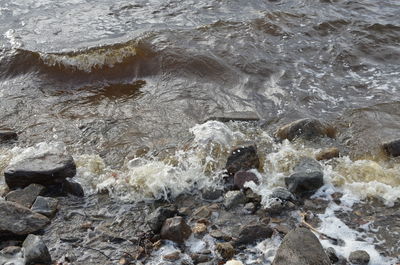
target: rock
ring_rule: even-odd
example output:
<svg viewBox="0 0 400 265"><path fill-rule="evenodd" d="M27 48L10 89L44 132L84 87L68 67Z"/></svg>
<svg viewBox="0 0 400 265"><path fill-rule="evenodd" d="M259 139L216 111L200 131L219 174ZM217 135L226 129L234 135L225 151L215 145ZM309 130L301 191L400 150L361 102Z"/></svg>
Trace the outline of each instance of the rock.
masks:
<svg viewBox="0 0 400 265"><path fill-rule="evenodd" d="M241 262L236 260L231 260L227 262L226 261L225 265L245 265Z"/></svg>
<svg viewBox="0 0 400 265"><path fill-rule="evenodd" d="M54 216L55 212L57 211L58 201L58 200L54 198L38 196L35 201L31 208L31 210L37 213L50 217Z"/></svg>
<svg viewBox="0 0 400 265"><path fill-rule="evenodd" d="M179 251L174 251L174 252L164 255L163 258L165 260L171 261L175 261L179 259L180 257L181 252Z"/></svg>
<svg viewBox="0 0 400 265"><path fill-rule="evenodd" d="M50 221L47 217L40 214L36 213L25 207L13 202L5 201L0 201L0 236L21 235L26 235L35 232L44 228Z"/></svg>
<svg viewBox="0 0 400 265"><path fill-rule="evenodd" d="M215 189L211 188L207 188L202 190L202 199L206 201L214 201L218 200L222 197L223 193L223 190Z"/></svg>
<svg viewBox="0 0 400 265"><path fill-rule="evenodd" d="M65 193L73 195L79 197L84 197L84 191L82 187L79 183L71 181L65 180L63 183L62 187L62 191Z"/></svg>
<svg viewBox="0 0 400 265"><path fill-rule="evenodd" d="M349 256L349 261L354 264L357 265L366 265L368 264L370 260L370 256L369 255L366 251L362 250L356 250L358 251L351 252Z"/></svg>
<svg viewBox="0 0 400 265"><path fill-rule="evenodd" d="M384 143L383 146L384 150L386 151L388 155L395 157L400 156L400 139L399 139Z"/></svg>
<svg viewBox="0 0 400 265"><path fill-rule="evenodd" d="M304 265L330 265L331 263L329 259L316 236L312 232L305 228L297 228L290 231L284 238L279 248L278 249L272 265L285 265L289 264Z"/></svg>
<svg viewBox="0 0 400 265"><path fill-rule="evenodd" d="M276 198L281 200L282 201L294 201L295 199L295 198L291 192L287 189L283 187L277 187L273 189L271 195L268 197L272 198Z"/></svg>
<svg viewBox="0 0 400 265"><path fill-rule="evenodd" d="M0 143L5 142L12 140L17 140L18 136L16 132L10 129L0 129Z"/></svg>
<svg viewBox="0 0 400 265"><path fill-rule="evenodd" d="M217 243L216 246L216 250L221 257L226 260L232 258L235 254L235 250L233 246L229 243Z"/></svg>
<svg viewBox="0 0 400 265"><path fill-rule="evenodd" d="M4 174L6 183L10 189L23 188L33 183L41 184L45 186L56 184L61 184L65 179L74 177L76 173L76 166L72 156L65 154L60 151L56 152L42 154L25 157L20 160L11 163L5 170Z"/></svg>
<svg viewBox="0 0 400 265"><path fill-rule="evenodd" d="M214 230L209 233L211 237L212 237L218 240L229 241L233 238L232 237L226 234L219 230Z"/></svg>
<svg viewBox="0 0 400 265"><path fill-rule="evenodd" d="M204 264L208 264L208 260L209 262L212 258L209 254L195 253L194 253L190 255L191 259L193 260L194 264L199 264L197 265ZM215 263L210 263L210 265L212 265Z"/></svg>
<svg viewBox="0 0 400 265"><path fill-rule="evenodd" d="M197 219L206 218L210 217L212 213L207 206L203 206L198 208L193 212L193 219Z"/></svg>
<svg viewBox="0 0 400 265"><path fill-rule="evenodd" d="M330 247L329 247L326 249L326 253L328 257L332 263L335 263L339 261L339 259L334 248Z"/></svg>
<svg viewBox="0 0 400 265"><path fill-rule="evenodd" d="M201 235L205 233L207 230L207 226L203 223L198 223L193 227L192 232L197 235Z"/></svg>
<svg viewBox="0 0 400 265"><path fill-rule="evenodd" d="M296 138L300 137L309 140L326 134L326 129L324 125L317 119L305 118L306 119L301 119L288 124L278 129L276 133L277 137L282 140L287 139L291 141Z"/></svg>
<svg viewBox="0 0 400 265"><path fill-rule="evenodd" d="M222 122L235 121L259 121L260 119L257 113L249 111L245 111L241 112L230 112L222 114L216 115L217 116L212 116L206 119L205 122L207 121L214 120Z"/></svg>
<svg viewBox="0 0 400 265"><path fill-rule="evenodd" d="M258 224L252 224L243 226L240 228L239 235L236 241L237 245L246 244L250 244L254 243L259 240L262 239L270 238L273 234L273 230L266 224L262 223Z"/></svg>
<svg viewBox="0 0 400 265"><path fill-rule="evenodd" d="M17 203L28 208L30 208L35 200L37 196L41 195L45 191L45 187L39 184L30 184L30 185L21 190L15 190L8 193L5 198L8 201L16 202Z"/></svg>
<svg viewBox="0 0 400 265"><path fill-rule="evenodd" d="M315 158L319 161L322 160L328 160L337 157L339 157L340 152L338 148L334 147L330 147L332 148L327 148L322 150L317 154Z"/></svg>
<svg viewBox="0 0 400 265"><path fill-rule="evenodd" d="M246 199L248 202L252 202L256 204L260 204L262 199L261 195L260 195L256 193L250 189L245 189L245 195Z"/></svg>
<svg viewBox="0 0 400 265"><path fill-rule="evenodd" d="M40 237L35 235L29 234L23 243L25 262L26 265L43 264L51 264L52 261L48 249Z"/></svg>
<svg viewBox="0 0 400 265"><path fill-rule="evenodd" d="M191 234L191 229L186 223L183 219L182 217L179 216L175 217L166 219L162 227L161 232L161 238L164 239L170 240L179 243L183 243Z"/></svg>
<svg viewBox="0 0 400 265"><path fill-rule="evenodd" d="M225 194L224 199L224 205L226 209L231 209L239 205L239 204L243 204L246 202L246 198L242 192L240 191L229 191Z"/></svg>
<svg viewBox="0 0 400 265"><path fill-rule="evenodd" d="M259 181L255 173L247 171L239 171L235 173L234 178L234 187L239 189L243 189L244 188L244 184L247 182L253 181L255 184L259 185Z"/></svg>
<svg viewBox="0 0 400 265"><path fill-rule="evenodd" d="M310 157L302 157L298 163L296 165L293 170L295 171L293 172L307 172L322 171L323 169L319 162L314 159Z"/></svg>
<svg viewBox="0 0 400 265"><path fill-rule="evenodd" d="M3 248L0 252L0 265L11 265L24 264L24 261L23 254L20 247L14 246L8 246L10 247Z"/></svg>
<svg viewBox="0 0 400 265"><path fill-rule="evenodd" d="M244 211L251 214L254 213L256 210L256 205L255 207L254 203L250 202L248 203L246 203L243 209L246 210Z"/></svg>
<svg viewBox="0 0 400 265"><path fill-rule="evenodd" d="M256 146L246 146L248 147L244 147L238 148L233 150L228 158L226 165L226 167L227 171L230 176L234 176L237 171L243 170L245 171L251 169L258 169L260 165L259 158L257 154L257 150Z"/></svg>
<svg viewBox="0 0 400 265"><path fill-rule="evenodd" d="M183 216L187 216L191 215L192 211L191 208L187 207L182 207L178 209L178 215Z"/></svg>
<svg viewBox="0 0 400 265"><path fill-rule="evenodd" d="M159 233L162 227L165 220L174 216L177 214L177 210L175 206L174 205L170 205L168 206L163 206L158 208L148 216L146 221L147 223L154 233Z"/></svg>

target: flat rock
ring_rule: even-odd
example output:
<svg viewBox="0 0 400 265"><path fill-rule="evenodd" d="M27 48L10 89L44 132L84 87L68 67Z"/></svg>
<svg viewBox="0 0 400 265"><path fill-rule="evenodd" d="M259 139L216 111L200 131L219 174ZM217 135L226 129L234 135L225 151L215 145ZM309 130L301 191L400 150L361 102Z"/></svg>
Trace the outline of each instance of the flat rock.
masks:
<svg viewBox="0 0 400 265"><path fill-rule="evenodd" d="M272 228L267 225L268 224L261 223L259 224L253 224L242 226L240 229L239 235L237 239L236 244L240 245L243 244L250 244L254 243L259 240L270 238L272 236L273 232Z"/></svg>
<svg viewBox="0 0 400 265"><path fill-rule="evenodd" d="M37 213L50 217L54 216L55 212L57 211L58 201L57 199L49 197L46 197L38 196L33 204L31 208L31 210Z"/></svg>
<svg viewBox="0 0 400 265"><path fill-rule="evenodd" d="M383 146L384 150L386 151L388 155L395 157L400 156L400 139L399 139L384 143Z"/></svg>
<svg viewBox="0 0 400 265"><path fill-rule="evenodd" d="M29 209L16 203L7 201L0 201L0 236L21 235L26 235L35 232L44 228L50 221L46 216L36 213Z"/></svg>
<svg viewBox="0 0 400 265"><path fill-rule="evenodd" d="M52 262L48 249L44 242L42 241L41 237L35 235L29 234L23 243L22 248L23 246L24 252L25 264L27 265L44 264L51 264Z"/></svg>
<svg viewBox="0 0 400 265"><path fill-rule="evenodd" d="M259 159L256 146L252 145L252 146L243 147L234 149L231 153L227 160L226 167L227 171L229 175L234 176L237 171L243 170L245 171L251 169L258 169L260 165Z"/></svg>
<svg viewBox="0 0 400 265"><path fill-rule="evenodd" d="M277 252L272 265L285 265L289 264L304 265L330 265L331 263L329 259L321 245L318 239L312 232L305 228L297 228L290 231L284 238Z"/></svg>
<svg viewBox="0 0 400 265"><path fill-rule="evenodd" d="M182 243L190 236L192 232L190 226L186 224L186 223L182 217L178 216L175 217L166 219L162 227L160 234L162 239L165 239L173 241L178 243Z"/></svg>
<svg viewBox="0 0 400 265"><path fill-rule="evenodd" d="M10 129L1 129L0 127L0 143L5 142L12 140L16 140L18 137L17 133L14 131Z"/></svg>
<svg viewBox="0 0 400 265"><path fill-rule="evenodd" d="M226 209L231 209L236 207L241 204L243 204L246 202L246 198L242 191L229 191L225 194L224 199L224 205Z"/></svg>
<svg viewBox="0 0 400 265"><path fill-rule="evenodd" d="M247 171L239 171L235 173L234 178L234 186L239 189L243 189L244 188L244 184L251 181L258 185L259 184L259 180L256 175L255 173Z"/></svg>
<svg viewBox="0 0 400 265"><path fill-rule="evenodd" d="M36 200L37 196L41 195L45 191L45 187L43 185L37 184L30 184L30 185L24 188L25 189L15 190L10 192L6 195L5 199L8 201L16 202L17 203L28 208L30 208L35 200Z"/></svg>
<svg viewBox="0 0 400 265"><path fill-rule="evenodd" d="M54 152L28 156L13 162L6 168L4 174L6 183L10 189L23 188L33 183L41 184L45 186L56 184L61 184L65 179L74 177L76 173L76 166L72 156L66 154L61 151Z"/></svg>
<svg viewBox="0 0 400 265"><path fill-rule="evenodd" d="M370 256L369 255L366 251L362 250L356 250L358 251L351 252L349 256L349 260L352 264L359 265L368 265L370 260Z"/></svg>
<svg viewBox="0 0 400 265"><path fill-rule="evenodd" d="M303 138L309 140L326 134L326 129L324 125L317 119L305 118L306 119L301 119L288 124L280 128L276 132L276 136L282 140L287 139L291 141L296 138Z"/></svg>

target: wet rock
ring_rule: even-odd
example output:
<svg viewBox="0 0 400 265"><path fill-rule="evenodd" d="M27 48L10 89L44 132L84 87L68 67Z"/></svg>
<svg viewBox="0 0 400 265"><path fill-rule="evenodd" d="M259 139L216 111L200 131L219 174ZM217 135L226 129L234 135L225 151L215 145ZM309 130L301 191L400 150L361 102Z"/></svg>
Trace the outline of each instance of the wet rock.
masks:
<svg viewBox="0 0 400 265"><path fill-rule="evenodd" d="M227 171L230 176L234 176L237 171L243 170L245 171L251 169L255 169L259 168L260 164L256 146L246 146L248 147L244 147L238 148L233 150L228 158L226 165L226 167Z"/></svg>
<svg viewBox="0 0 400 265"><path fill-rule="evenodd" d="M349 256L349 261L354 264L357 265L366 265L368 264L370 260L370 256L369 255L366 251L362 250L356 250L358 251L351 252Z"/></svg>
<svg viewBox="0 0 400 265"><path fill-rule="evenodd" d="M217 243L216 246L216 250L221 257L226 260L232 258L235 254L235 250L233 246L229 243Z"/></svg>
<svg viewBox="0 0 400 265"><path fill-rule="evenodd" d="M226 209L231 209L236 207L240 204L244 204L246 202L246 198L242 192L240 191L229 191L225 194L224 199L224 205Z"/></svg>
<svg viewBox="0 0 400 265"><path fill-rule="evenodd" d="M395 157L400 156L400 139L399 139L384 143L383 146L384 150L386 151L388 155Z"/></svg>
<svg viewBox="0 0 400 265"><path fill-rule="evenodd" d="M20 247L16 246L8 246L10 247L3 248L0 252L0 265L9 265L20 264L24 264L24 261L23 254Z"/></svg>
<svg viewBox="0 0 400 265"><path fill-rule="evenodd" d="M243 189L244 188L244 184L247 182L253 181L254 183L258 185L259 183L259 181L255 173L247 171L239 171L235 173L234 178L234 187L239 189Z"/></svg>
<svg viewBox="0 0 400 265"><path fill-rule="evenodd" d="M160 234L162 239L165 239L173 241L179 243L183 243L191 234L191 229L186 223L183 219L182 217L178 216L176 217L166 219L162 227L161 232Z"/></svg>
<svg viewBox="0 0 400 265"><path fill-rule="evenodd" d="M226 234L219 230L214 230L209 233L211 237L212 237L218 240L229 241L233 238L232 237Z"/></svg>
<svg viewBox="0 0 400 265"><path fill-rule="evenodd" d="M277 187L273 189L271 195L268 197L273 198L277 198L281 200L282 201L294 201L295 199L295 198L291 192L287 189L283 187Z"/></svg>
<svg viewBox="0 0 400 265"><path fill-rule="evenodd" d="M326 253L328 257L332 263L335 263L339 261L339 259L334 248L330 247L326 249Z"/></svg>
<svg viewBox="0 0 400 265"><path fill-rule="evenodd" d="M226 263L224 264L227 265L245 265L240 261L235 260L231 260Z"/></svg>
<svg viewBox="0 0 400 265"><path fill-rule="evenodd" d="M192 211L191 208L187 207L182 207L178 209L178 215L183 216L187 216L191 215Z"/></svg>
<svg viewBox="0 0 400 265"><path fill-rule="evenodd" d="M0 143L9 141L13 140L17 140L18 136L16 132L10 129L0 129Z"/></svg>
<svg viewBox="0 0 400 265"><path fill-rule="evenodd" d="M256 193L250 189L247 189L244 191L246 199L249 202L253 202L253 203L258 205L260 204L262 199L261 195L260 195Z"/></svg>
<svg viewBox="0 0 400 265"><path fill-rule="evenodd" d="M199 264L197 265L204 264L209 264L211 265L215 263L207 263L213 258L208 254L198 253L194 253L190 255L191 259L193 260L194 264Z"/></svg>
<svg viewBox="0 0 400 265"><path fill-rule="evenodd" d="M337 157L339 157L340 152L338 148L334 147L330 147L332 148L327 148L322 150L317 154L315 158L319 161L322 160L328 160Z"/></svg>
<svg viewBox="0 0 400 265"><path fill-rule="evenodd" d="M306 119L301 119L288 124L278 129L276 133L277 137L282 140L287 139L291 141L296 138L300 137L305 139L310 140L317 137L325 135L326 129L324 125L317 119L305 118Z"/></svg>
<svg viewBox="0 0 400 265"><path fill-rule="evenodd" d="M146 221L147 223L154 233L159 233L162 227L165 220L174 216L177 214L177 210L175 206L173 205L168 206L159 207L147 217Z"/></svg>
<svg viewBox="0 0 400 265"><path fill-rule="evenodd" d="M304 211L311 211L314 213L323 213L328 206L330 202L322 199L316 199L312 200L306 199L305 201L304 199L304 203L303 207Z"/></svg>
<svg viewBox="0 0 400 265"><path fill-rule="evenodd" d="M207 226L203 223L195 223L197 224L193 227L192 232L197 235L201 235L204 234L207 230Z"/></svg>
<svg viewBox="0 0 400 265"><path fill-rule="evenodd" d="M202 189L202 199L208 201L214 201L218 200L222 197L223 193L223 190L215 189L212 188Z"/></svg>
<svg viewBox="0 0 400 265"><path fill-rule="evenodd" d="M252 224L243 226L240 228L239 235L235 243L239 245L244 244L250 244L254 243L259 240L260 240L272 237L273 231L268 225L264 223L259 223L261 224Z"/></svg>
<svg viewBox="0 0 400 265"><path fill-rule="evenodd" d="M170 253L163 256L163 259L166 260L171 261L175 261L179 259L180 257L181 252L180 251L176 251L171 253Z"/></svg>
<svg viewBox="0 0 400 265"><path fill-rule="evenodd" d="M230 112L213 116L210 117L205 120L206 121L214 120L222 122L235 121L259 121L260 119L257 113L249 111L244 111L242 112Z"/></svg>
<svg viewBox="0 0 400 265"><path fill-rule="evenodd" d="M62 183L65 179L74 177L76 173L76 166L72 156L63 153L60 151L58 152L48 153L40 155L32 155L11 164L6 168L4 174L6 183L10 189L23 188L33 183L41 184L45 186Z"/></svg>
<svg viewBox="0 0 400 265"><path fill-rule="evenodd" d="M30 185L21 190L15 190L8 193L5 198L8 201L16 202L17 203L28 208L30 208L35 200L37 196L41 195L45 191L45 187L39 184L30 184Z"/></svg>
<svg viewBox="0 0 400 265"><path fill-rule="evenodd" d="M251 203L246 203L243 209L244 209L244 211L251 214L255 212L256 210L256 205L255 207L254 203L250 202Z"/></svg>
<svg viewBox="0 0 400 265"><path fill-rule="evenodd" d="M38 196L35 201L31 208L31 210L37 213L50 217L54 216L55 212L57 211L58 201L58 200L54 198Z"/></svg>
<svg viewBox="0 0 400 265"><path fill-rule="evenodd" d="M16 203L7 201L0 201L0 236L21 235L26 235L35 232L44 228L50 221L47 217L32 211L31 210Z"/></svg>
<svg viewBox="0 0 400 265"><path fill-rule="evenodd" d="M316 236L312 232L305 228L296 228L288 233L284 238L277 252L272 265L285 265L289 264L304 265L330 265L331 263L329 259Z"/></svg>
<svg viewBox="0 0 400 265"><path fill-rule="evenodd" d="M23 243L25 262L26 265L43 264L51 264L51 257L50 255L47 247L39 236L29 234Z"/></svg>
<svg viewBox="0 0 400 265"><path fill-rule="evenodd" d="M65 193L73 195L79 197L84 197L84 191L82 187L79 183L71 181L66 180L63 182L62 191Z"/></svg>
<svg viewBox="0 0 400 265"><path fill-rule="evenodd" d="M212 213L210 209L206 206L204 206L197 208L193 213L193 219L197 219L206 218L210 217Z"/></svg>

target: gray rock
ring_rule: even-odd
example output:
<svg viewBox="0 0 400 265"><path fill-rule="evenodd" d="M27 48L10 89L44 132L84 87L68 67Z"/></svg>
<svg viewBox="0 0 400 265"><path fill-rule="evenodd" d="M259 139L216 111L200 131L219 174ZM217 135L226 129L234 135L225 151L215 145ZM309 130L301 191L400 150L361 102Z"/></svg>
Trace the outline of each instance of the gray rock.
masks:
<svg viewBox="0 0 400 265"><path fill-rule="evenodd" d="M310 157L302 157L301 159L296 165L293 170L295 171L293 172L307 172L322 171L323 169L319 162L314 159Z"/></svg>
<svg viewBox="0 0 400 265"><path fill-rule="evenodd" d="M195 220L205 218L207 218L211 216L212 212L209 208L208 206L202 206L198 208L193 212L193 214L192 218Z"/></svg>
<svg viewBox="0 0 400 265"><path fill-rule="evenodd" d="M249 111L244 111L242 112L230 112L213 116L210 117L205 120L205 121L214 120L222 122L235 121L259 121L260 119L257 113Z"/></svg>
<svg viewBox="0 0 400 265"><path fill-rule="evenodd" d="M58 201L58 200L54 198L38 196L35 201L31 208L31 210L37 213L50 217L54 216L55 212L57 211Z"/></svg>
<svg viewBox="0 0 400 265"><path fill-rule="evenodd" d="M173 241L178 243L182 243L190 236L192 232L190 226L186 224L186 223L182 217L178 216L175 217L166 219L162 227L160 234L162 239L165 239Z"/></svg>
<svg viewBox="0 0 400 265"><path fill-rule="evenodd" d="M283 187L277 187L273 189L271 195L268 197L273 198L277 198L283 201L294 201L295 199L292 193L287 189Z"/></svg>
<svg viewBox="0 0 400 265"><path fill-rule="evenodd" d="M174 205L171 205L167 206L163 206L158 208L147 217L146 221L148 225L152 230L155 233L159 233L162 227L165 220L174 216L177 214L177 210L175 206Z"/></svg>
<svg viewBox="0 0 400 265"><path fill-rule="evenodd" d="M383 146L384 150L386 151L388 155L395 157L400 156L400 139L399 139L384 143Z"/></svg>
<svg viewBox="0 0 400 265"><path fill-rule="evenodd" d="M259 181L255 173L246 171L239 171L235 173L234 178L234 186L239 189L243 189L244 188L244 184L247 182L253 181L254 183L258 185L259 183Z"/></svg>
<svg viewBox="0 0 400 265"><path fill-rule="evenodd" d="M310 140L316 137L322 136L326 134L326 129L324 125L317 119L305 118L306 119L301 119L288 124L278 129L276 133L277 137L282 140L287 139L291 141L296 138L300 137L305 139Z"/></svg>
<svg viewBox="0 0 400 265"><path fill-rule="evenodd" d="M224 205L226 209L231 209L236 207L240 204L244 204L246 202L246 198L242 191L229 191L225 194L224 199Z"/></svg>
<svg viewBox="0 0 400 265"><path fill-rule="evenodd" d="M25 262L26 265L43 264L51 264L52 260L47 247L40 237L35 235L29 234L23 243L24 254Z"/></svg>
<svg viewBox="0 0 400 265"><path fill-rule="evenodd" d="M217 252L223 259L228 260L232 258L235 254L235 250L233 246L229 243L217 243L216 246L216 250Z"/></svg>
<svg viewBox="0 0 400 265"><path fill-rule="evenodd" d="M359 265L366 265L368 264L370 260L370 256L369 255L366 251L362 250L356 250L358 251L351 252L349 256L349 261L354 264Z"/></svg>
<svg viewBox="0 0 400 265"><path fill-rule="evenodd" d="M264 223L259 223L261 224L254 224L246 225L240 228L239 236L238 237L235 243L238 245L245 244L251 244L257 242L255 241L266 239L271 237L273 233L273 230L268 225Z"/></svg>
<svg viewBox="0 0 400 265"><path fill-rule="evenodd" d="M339 261L339 259L334 248L330 247L326 249L326 253L332 263L335 263Z"/></svg>
<svg viewBox="0 0 400 265"><path fill-rule="evenodd" d="M0 251L0 265L25 265L25 260L24 262L23 254L20 247L12 246L10 246L5 248Z"/></svg>
<svg viewBox="0 0 400 265"><path fill-rule="evenodd" d="M18 137L17 133L14 131L10 129L0 129L0 143L5 142L12 140L16 140Z"/></svg>
<svg viewBox="0 0 400 265"><path fill-rule="evenodd" d="M45 186L56 184L61 184L65 179L74 177L76 173L76 166L72 156L64 154L64 153L60 151L58 152L48 153L41 155L33 155L9 165L5 170L4 174L6 183L10 189L23 188L33 183L41 184Z"/></svg>
<svg viewBox="0 0 400 265"><path fill-rule="evenodd" d="M228 158L226 165L226 167L228 174L232 176L237 172L241 170L257 169L260 165L259 158L257 154L257 150L256 146L246 146L248 147L244 147L238 148L233 150Z"/></svg>
<svg viewBox="0 0 400 265"><path fill-rule="evenodd" d="M219 230L214 230L209 233L209 235L218 240L229 241L233 238L232 237L223 232Z"/></svg>
<svg viewBox="0 0 400 265"><path fill-rule="evenodd" d="M339 157L340 153L339 149L335 147L330 147L332 148L327 148L320 151L316 156L316 160L320 161L321 160L328 160L337 157Z"/></svg>
<svg viewBox="0 0 400 265"><path fill-rule="evenodd" d="M84 197L84 191L82 187L79 183L71 181L65 180L62 185L62 191L65 193L80 197Z"/></svg>
<svg viewBox="0 0 400 265"><path fill-rule="evenodd" d="M8 201L10 201L18 203L25 207L30 208L35 200L37 196L41 195L45 191L45 187L39 184L30 184L30 185L21 190L15 190L8 193L5 198Z"/></svg>
<svg viewBox="0 0 400 265"><path fill-rule="evenodd" d="M290 231L284 238L277 252L272 265L285 265L289 264L304 265L330 265L331 263L329 259L316 236L312 232L305 228L297 228Z"/></svg>
<svg viewBox="0 0 400 265"><path fill-rule="evenodd" d="M216 201L220 199L222 199L221 198L223 194L223 190L217 189L207 188L202 190L202 199L208 201Z"/></svg>
<svg viewBox="0 0 400 265"><path fill-rule="evenodd" d="M44 228L50 221L47 217L40 214L36 213L25 207L13 202L5 201L0 201L0 236L25 235L35 232Z"/></svg>
<svg viewBox="0 0 400 265"><path fill-rule="evenodd" d="M246 203L243 209L246 210L244 211L251 214L254 213L256 210L256 205L255 207L254 203L250 202L248 203Z"/></svg>

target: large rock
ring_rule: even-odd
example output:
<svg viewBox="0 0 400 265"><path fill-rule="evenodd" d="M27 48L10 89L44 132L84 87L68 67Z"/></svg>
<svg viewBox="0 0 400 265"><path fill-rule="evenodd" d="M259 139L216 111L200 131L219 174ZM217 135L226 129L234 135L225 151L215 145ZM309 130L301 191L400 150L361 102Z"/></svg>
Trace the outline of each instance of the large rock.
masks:
<svg viewBox="0 0 400 265"><path fill-rule="evenodd" d="M384 150L391 156L395 157L400 156L400 139L399 139L384 143L383 146Z"/></svg>
<svg viewBox="0 0 400 265"><path fill-rule="evenodd" d="M0 201L0 237L4 236L17 235L26 235L35 232L44 228L50 221L47 217L32 211L31 210L16 203L7 201Z"/></svg>
<svg viewBox="0 0 400 265"><path fill-rule="evenodd" d="M45 264L51 264L51 257L50 255L47 247L40 237L35 235L29 234L23 243L24 254L25 262L26 265Z"/></svg>
<svg viewBox="0 0 400 265"><path fill-rule="evenodd" d="M235 173L234 178L234 186L239 189L245 188L244 187L245 183L252 181L256 184L258 185L259 184L259 180L256 175L255 173L247 171L239 171Z"/></svg>
<svg viewBox="0 0 400 265"><path fill-rule="evenodd" d="M10 129L1 129L0 127L0 143L12 140L16 140L18 137L16 132Z"/></svg>
<svg viewBox="0 0 400 265"><path fill-rule="evenodd" d="M165 239L173 241L179 243L183 243L191 234L191 229L189 225L187 225L183 218L179 216L175 217L166 219L162 227L161 232L160 234L162 239Z"/></svg>
<svg viewBox="0 0 400 265"><path fill-rule="evenodd" d="M251 244L257 242L255 241L266 239L271 237L273 233L273 231L267 224L261 223L259 224L252 224L241 227L237 241L235 242L237 245L246 244Z"/></svg>
<svg viewBox="0 0 400 265"><path fill-rule="evenodd" d="M260 165L259 158L257 154L257 148L254 146L246 146L248 147L244 147L238 148L233 150L228 158L226 165L226 167L228 174L232 176L237 172L241 170L257 169Z"/></svg>
<svg viewBox="0 0 400 265"><path fill-rule="evenodd" d="M312 232L305 228L297 228L290 231L284 238L277 252L272 265L286 265L290 264L303 265L330 265L331 263L329 259L316 236Z"/></svg>
<svg viewBox="0 0 400 265"><path fill-rule="evenodd" d="M172 217L176 215L178 211L174 205L170 205L168 206L163 206L158 208L147 217L146 221L149 227L151 228L154 233L159 233L162 227L165 220Z"/></svg>
<svg viewBox="0 0 400 265"><path fill-rule="evenodd" d="M306 119L301 119L288 124L278 129L276 133L277 137L282 140L287 139L291 141L292 140L299 137L305 139L310 140L316 137L322 136L326 134L326 129L324 125L317 119L305 118Z"/></svg>
<svg viewBox="0 0 400 265"><path fill-rule="evenodd" d="M10 189L23 188L33 183L41 184L45 186L56 184L61 184L65 179L74 177L76 173L76 166L72 156L66 154L61 151L55 152L44 153L37 155L33 154L20 159L11 163L5 170L4 174L6 182Z"/></svg>
<svg viewBox="0 0 400 265"><path fill-rule="evenodd" d="M5 198L8 201L10 201L18 203L25 207L30 208L35 200L36 200L37 196L41 195L45 191L45 187L43 185L37 184L32 184L28 186L21 190L15 190L8 193Z"/></svg>

